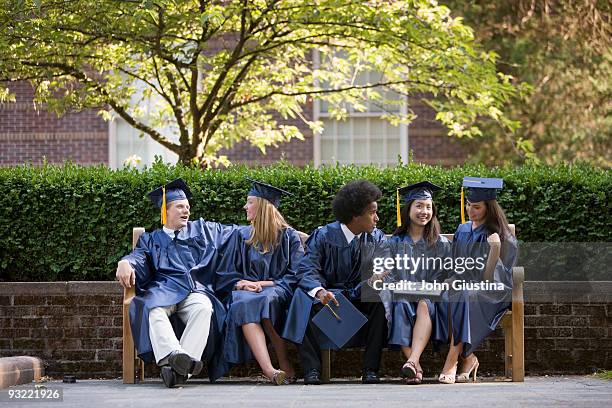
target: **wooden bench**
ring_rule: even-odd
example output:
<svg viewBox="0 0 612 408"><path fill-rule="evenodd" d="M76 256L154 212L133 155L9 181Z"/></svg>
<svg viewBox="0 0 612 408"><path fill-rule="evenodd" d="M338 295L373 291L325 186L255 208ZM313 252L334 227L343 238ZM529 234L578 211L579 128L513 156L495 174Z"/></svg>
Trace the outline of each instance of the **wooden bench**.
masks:
<svg viewBox="0 0 612 408"><path fill-rule="evenodd" d="M135 295L135 286L131 288L124 288L123 309L123 383L128 384L134 384L136 371L135 366L136 360L138 360L140 369L139 372L141 381L144 381L144 362L138 358L133 339L130 325L129 314L129 307L131 302ZM135 249L138 240L145 230L144 228L137 227L133 228L132 241L132 248Z"/></svg>
<svg viewBox="0 0 612 408"><path fill-rule="evenodd" d="M501 322L505 339L505 375L512 378L513 382L524 382L524 299L523 295L524 271L523 267L513 267L512 310L505 314ZM123 384L134 384L136 377L136 365L138 360L140 379L144 382L144 362L137 357L129 321L129 306L135 294L135 288L124 289L123 310ZM331 350L322 350L322 382L329 382L331 375ZM133 228L132 245L134 249L140 237L144 232L144 228ZM300 232L300 237L304 243L308 235ZM450 240L454 238L452 234L442 234ZM514 224L510 224L512 233L515 234Z"/></svg>
<svg viewBox="0 0 612 408"><path fill-rule="evenodd" d="M505 341L504 361L505 365L505 376L511 378L513 382L524 382L524 298L523 294L524 276L524 267L513 267L513 275L512 306L511 311L506 312L500 323L503 330ZM321 350L322 369L321 382L329 382L331 377L331 354L332 350ZM452 241L454 234L441 234ZM514 224L510 224L512 234L516 236Z"/></svg>

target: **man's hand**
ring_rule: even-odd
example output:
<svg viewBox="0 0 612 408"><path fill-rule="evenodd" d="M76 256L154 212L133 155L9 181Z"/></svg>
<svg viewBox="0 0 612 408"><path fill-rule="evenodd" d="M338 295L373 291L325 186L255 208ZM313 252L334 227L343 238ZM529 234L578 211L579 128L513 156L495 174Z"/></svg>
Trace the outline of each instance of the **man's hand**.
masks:
<svg viewBox="0 0 612 408"><path fill-rule="evenodd" d="M117 269L116 274L117 279L124 288L130 288L135 285L135 271L127 260L118 261L118 265Z"/></svg>
<svg viewBox="0 0 612 408"><path fill-rule="evenodd" d="M324 306L331 301L333 301L336 306L339 306L339 304L333 293L324 289L320 289L316 294L316 296Z"/></svg>

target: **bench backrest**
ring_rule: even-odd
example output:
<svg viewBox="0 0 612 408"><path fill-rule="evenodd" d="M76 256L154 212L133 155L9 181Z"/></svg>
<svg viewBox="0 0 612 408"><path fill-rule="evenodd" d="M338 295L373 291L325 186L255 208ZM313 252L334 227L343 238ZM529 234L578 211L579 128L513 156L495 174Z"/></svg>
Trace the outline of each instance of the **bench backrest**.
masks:
<svg viewBox="0 0 612 408"><path fill-rule="evenodd" d="M146 229L138 227L133 229L133 247L134 249L139 238ZM309 235L301 231L297 231L301 241L303 247L305 243L309 236ZM515 228L515 224L509 224L510 229L512 234L516 237ZM441 234L452 242L454 234ZM389 238L393 235L387 233L386 237Z"/></svg>
<svg viewBox="0 0 612 408"><path fill-rule="evenodd" d="M514 237L516 237L515 224L509 224L509 227L511 232ZM454 234L440 234L445 237L450 241L452 241L454 236Z"/></svg>

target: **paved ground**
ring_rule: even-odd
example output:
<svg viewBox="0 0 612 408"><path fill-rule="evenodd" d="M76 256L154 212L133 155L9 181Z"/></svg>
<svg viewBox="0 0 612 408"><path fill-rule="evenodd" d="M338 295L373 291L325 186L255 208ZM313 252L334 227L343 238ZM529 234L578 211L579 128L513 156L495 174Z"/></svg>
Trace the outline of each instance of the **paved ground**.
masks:
<svg viewBox="0 0 612 408"><path fill-rule="evenodd" d="M439 385L431 379L418 386L403 385L399 380L393 380L377 385L362 385L358 381L336 380L333 384L317 386L305 386L300 383L287 386L275 386L252 380L223 380L213 385L203 381L194 381L181 388L166 389L159 380L151 379L142 384L124 385L118 380L79 380L75 385L52 381L43 384L47 389L61 387L63 391L63 401L50 402L34 401L21 402L7 401L9 390L0 390L0 407L74 407L83 408L114 407L118 408L139 407L195 408L200 406L221 407L241 406L251 408L261 407L270 408L301 407L378 407L385 408L400 407L404 408L419 407L469 407L526 406L549 407L601 407L612 406L612 381L601 380L591 376L570 376L566 377L528 377L524 383L501 382L489 378L474 384Z"/></svg>

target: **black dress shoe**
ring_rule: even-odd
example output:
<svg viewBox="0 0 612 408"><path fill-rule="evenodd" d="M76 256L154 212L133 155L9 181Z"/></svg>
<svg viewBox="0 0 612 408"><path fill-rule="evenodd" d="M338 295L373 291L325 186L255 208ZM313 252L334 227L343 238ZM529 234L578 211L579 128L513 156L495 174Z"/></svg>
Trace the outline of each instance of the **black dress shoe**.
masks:
<svg viewBox="0 0 612 408"><path fill-rule="evenodd" d="M317 385L321 384L320 373L321 372L317 369L309 369L304 375L304 384L307 385Z"/></svg>
<svg viewBox="0 0 612 408"><path fill-rule="evenodd" d="M193 358L187 354L179 351L175 351L170 354L168 360L168 364L179 374L185 376L189 374L196 375L200 373L203 367L202 361Z"/></svg>
<svg viewBox="0 0 612 408"><path fill-rule="evenodd" d="M376 384L380 382L380 379L377 372L369 369L364 369L362 375L362 383L365 384Z"/></svg>
<svg viewBox="0 0 612 408"><path fill-rule="evenodd" d="M187 377L177 373L172 367L166 365L161 367L161 377L166 387L171 388L175 387L177 385L181 385L186 383Z"/></svg>

